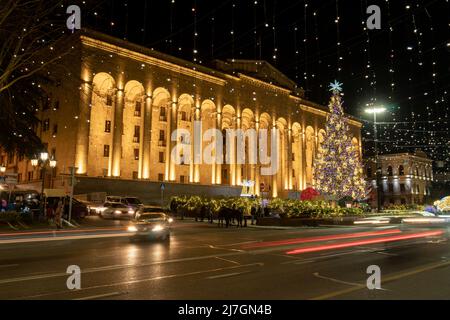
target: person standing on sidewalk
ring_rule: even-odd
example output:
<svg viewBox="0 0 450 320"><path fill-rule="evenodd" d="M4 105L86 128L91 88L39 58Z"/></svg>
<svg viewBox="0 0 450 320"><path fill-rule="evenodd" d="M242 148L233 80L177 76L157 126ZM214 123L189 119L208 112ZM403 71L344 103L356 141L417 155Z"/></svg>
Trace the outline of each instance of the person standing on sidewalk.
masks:
<svg viewBox="0 0 450 320"><path fill-rule="evenodd" d="M251 215L251 225L254 225L255 220L257 212L257 210L255 206L253 205L252 205L250 213Z"/></svg>
<svg viewBox="0 0 450 320"><path fill-rule="evenodd" d="M55 221L57 229L62 229L62 223L63 207L63 203L61 199L57 201L59 202L58 203L55 212Z"/></svg>

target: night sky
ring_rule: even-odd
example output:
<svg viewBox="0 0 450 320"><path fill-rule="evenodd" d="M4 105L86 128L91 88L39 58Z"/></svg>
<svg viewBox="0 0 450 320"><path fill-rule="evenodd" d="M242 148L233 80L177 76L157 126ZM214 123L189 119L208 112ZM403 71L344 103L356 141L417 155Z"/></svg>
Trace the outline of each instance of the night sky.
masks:
<svg viewBox="0 0 450 320"><path fill-rule="evenodd" d="M344 83L344 107L345 111L365 121L364 132L366 154L370 154L373 144L372 117L363 111L367 103L385 106L390 111L379 117L379 148L386 153L414 151L417 147L423 150L436 160L449 161L449 139L448 122L450 79L450 4L448 0L421 1L417 0L374 1L360 0L303 0L299 1L265 0L144 0L134 1L105 0L79 2L82 12L82 27L87 27L207 66L214 59L265 59L304 88L308 99L327 105L329 98L328 83L336 79ZM366 30L366 9L371 3L381 7L381 30Z"/></svg>

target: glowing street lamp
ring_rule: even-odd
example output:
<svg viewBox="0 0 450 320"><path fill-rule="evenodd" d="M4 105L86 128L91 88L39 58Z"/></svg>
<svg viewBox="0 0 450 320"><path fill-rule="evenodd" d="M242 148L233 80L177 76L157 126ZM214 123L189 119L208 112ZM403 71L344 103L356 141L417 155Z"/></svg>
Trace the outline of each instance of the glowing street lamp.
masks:
<svg viewBox="0 0 450 320"><path fill-rule="evenodd" d="M57 166L57 162L53 157L49 160L49 155L46 151L39 153L39 157L34 157L36 158L31 159L31 165L34 167L38 167L38 165L41 169L42 178L41 193L42 209L45 213L44 193L46 170L47 166L51 167L53 169ZM53 170L51 180L52 182L53 176Z"/></svg>
<svg viewBox="0 0 450 320"><path fill-rule="evenodd" d="M44 162L48 160L48 153L46 152L41 152L40 155L40 159Z"/></svg>
<svg viewBox="0 0 450 320"><path fill-rule="evenodd" d="M382 113L386 111L386 108L383 106L373 106L368 108L367 109L366 107L365 112L369 114L373 114L373 119L374 126L373 124L374 134L374 151L375 155L376 173L376 183L377 205L377 210L379 213L381 205L381 200L379 192L380 187L381 169L378 164L378 159L377 138L377 120L376 115Z"/></svg>
<svg viewBox="0 0 450 320"><path fill-rule="evenodd" d="M52 158L49 163L49 164L51 168L55 168L57 163L57 161L53 158Z"/></svg>
<svg viewBox="0 0 450 320"><path fill-rule="evenodd" d="M380 106L382 107L373 107L365 109L366 114L367 113L374 114L381 113L387 110L385 109L387 108Z"/></svg>

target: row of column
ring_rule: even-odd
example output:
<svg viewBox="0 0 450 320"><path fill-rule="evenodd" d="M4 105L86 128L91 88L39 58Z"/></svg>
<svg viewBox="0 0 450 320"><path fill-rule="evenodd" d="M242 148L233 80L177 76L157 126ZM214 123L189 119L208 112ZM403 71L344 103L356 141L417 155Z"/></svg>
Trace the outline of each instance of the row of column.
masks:
<svg viewBox="0 0 450 320"><path fill-rule="evenodd" d="M89 135L90 106L92 99L92 83L87 82L82 85L80 92L79 119L77 135L75 163L78 174L87 174ZM292 129L285 129L280 142L280 167L277 173L272 176L272 196L278 196L278 180L282 182L281 190L293 190ZM111 158L109 171L112 176L120 176L123 123L124 97L124 89L117 89L115 101L113 121L114 126ZM140 150L142 150L139 165L139 178L148 179L150 175L151 163L150 159L151 145L152 103L152 97L146 94L143 115L143 126ZM177 142L171 140L171 131L177 128L177 119L178 111L176 102L172 102L168 114L166 145L165 180L176 181L175 163L171 160L171 152ZM305 157L306 143L303 133L301 134L299 152L299 157L301 172L296 172L299 189L304 189L306 185L306 161ZM238 185L242 184L241 164L230 164L229 169L229 179L230 185ZM260 164L248 164L250 168L250 180L254 181L256 194L260 194ZM222 164L216 162L211 172L211 183L222 184ZM190 182L196 183L200 182L199 165L190 163ZM201 118L201 109L196 107L191 118L192 122ZM222 130L222 114L218 111L216 119L216 128ZM242 129L242 121L239 116L235 124L235 129ZM258 138L259 135L259 122L255 121L255 127ZM236 159L236 146L231 156ZM191 156L195 155L192 149Z"/></svg>

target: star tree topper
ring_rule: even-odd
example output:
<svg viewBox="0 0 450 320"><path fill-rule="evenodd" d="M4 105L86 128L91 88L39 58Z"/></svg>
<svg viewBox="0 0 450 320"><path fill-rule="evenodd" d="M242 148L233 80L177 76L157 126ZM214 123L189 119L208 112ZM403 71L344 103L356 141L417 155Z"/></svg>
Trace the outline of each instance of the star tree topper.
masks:
<svg viewBox="0 0 450 320"><path fill-rule="evenodd" d="M342 92L342 83L341 83L336 80L335 80L333 84L333 82L329 84L330 90L331 91L336 94L337 93Z"/></svg>

